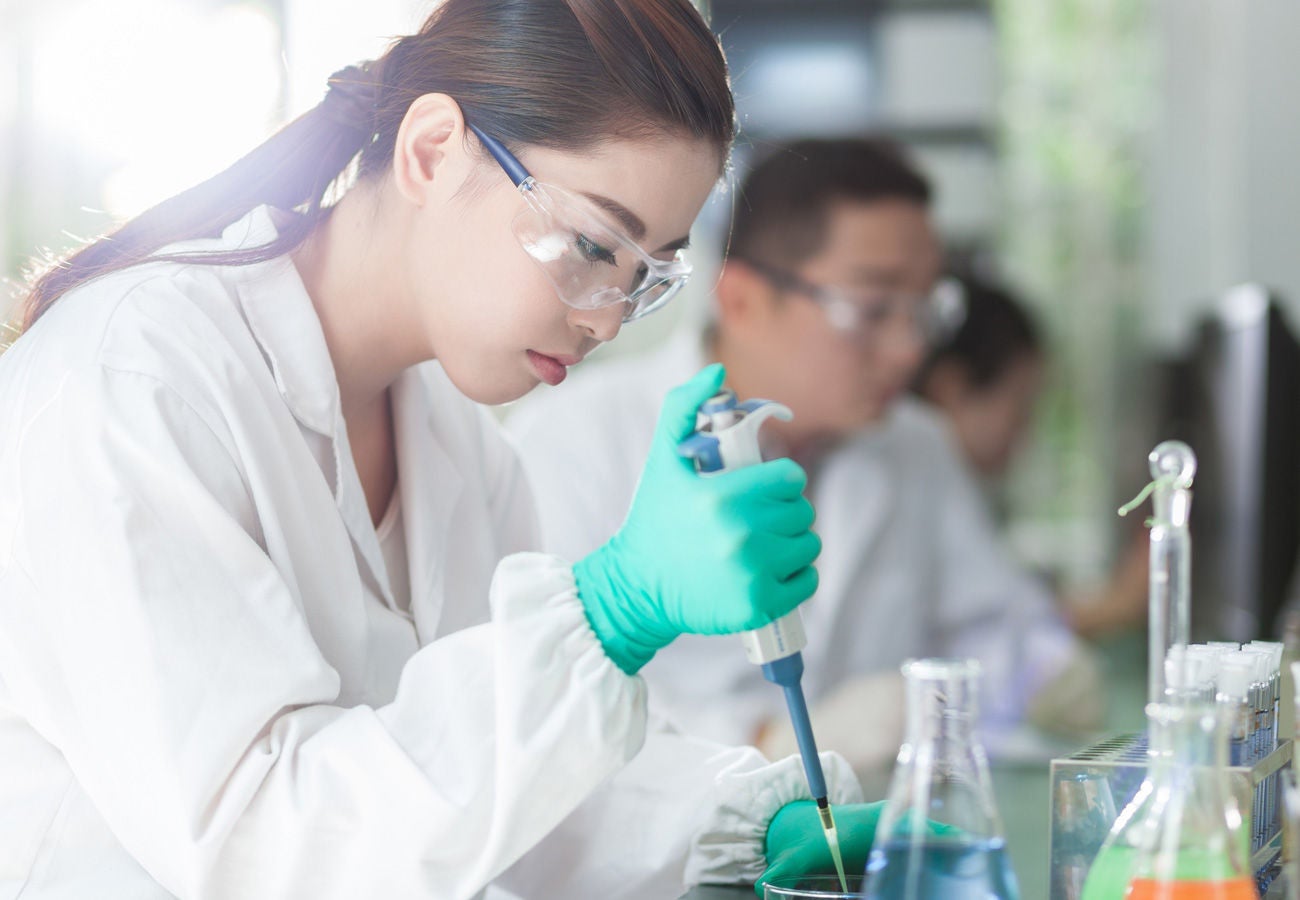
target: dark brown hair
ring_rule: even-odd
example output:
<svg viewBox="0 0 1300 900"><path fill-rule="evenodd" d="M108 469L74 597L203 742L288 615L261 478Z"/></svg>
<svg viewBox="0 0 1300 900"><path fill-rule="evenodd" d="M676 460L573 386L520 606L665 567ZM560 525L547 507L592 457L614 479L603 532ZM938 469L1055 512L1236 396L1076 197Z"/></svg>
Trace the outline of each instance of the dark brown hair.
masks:
<svg viewBox="0 0 1300 900"><path fill-rule="evenodd" d="M714 142L724 156L734 136L734 106L719 42L689 0L445 0L417 33L395 41L381 59L337 73L325 99L219 175L157 205L49 268L34 280L22 306L22 328L29 328L61 295L97 277L151 259L230 265L250 264L285 254L300 244L323 217L331 190L359 152L358 178L381 176L391 164L397 131L411 102L425 93L445 93L458 101L467 120L513 149L526 145L577 151L612 138L642 138L673 131ZM158 254L158 250L176 242L218 235L224 227L261 204L304 213L269 245L219 253Z"/></svg>
<svg viewBox="0 0 1300 900"><path fill-rule="evenodd" d="M808 138L778 146L756 164L744 178L736 201L728 254L734 258L791 267L804 263L822 248L832 206L847 201L861 204L900 198L928 208L932 194L927 180L910 164L896 144L883 138Z"/></svg>
<svg viewBox="0 0 1300 900"><path fill-rule="evenodd" d="M960 326L947 340L934 348L916 377L917 393L927 397L930 389L930 376L938 365L945 362L955 362L961 367L973 387L983 389L993 386L1020 360L1040 356L1044 351L1044 341L1037 323L1027 307L1009 290L982 278L970 275L956 277L964 299L964 317Z"/></svg>

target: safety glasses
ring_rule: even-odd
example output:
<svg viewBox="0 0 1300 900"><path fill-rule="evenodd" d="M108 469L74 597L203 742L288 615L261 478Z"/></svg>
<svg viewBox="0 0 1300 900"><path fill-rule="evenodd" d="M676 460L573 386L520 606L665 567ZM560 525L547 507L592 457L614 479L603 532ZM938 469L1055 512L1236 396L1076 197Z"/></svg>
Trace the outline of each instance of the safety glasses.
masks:
<svg viewBox="0 0 1300 900"><path fill-rule="evenodd" d="M779 289L813 301L820 306L832 327L845 335L875 337L901 313L907 317L911 327L926 343L935 344L947 339L961 324L965 317L964 294L958 282L949 278L940 279L928 294L910 295L887 291L851 290L838 287L815 284L790 271L748 259L737 259Z"/></svg>
<svg viewBox="0 0 1300 900"><path fill-rule="evenodd" d="M597 206L586 199L549 184L539 183L501 143L470 123L469 127L500 165L525 200L525 206L513 221L512 230L524 250L544 272L563 302L576 309L594 309L624 303L623 322L631 322L663 307L683 286L693 270L680 249L671 261L653 258L605 216Z"/></svg>

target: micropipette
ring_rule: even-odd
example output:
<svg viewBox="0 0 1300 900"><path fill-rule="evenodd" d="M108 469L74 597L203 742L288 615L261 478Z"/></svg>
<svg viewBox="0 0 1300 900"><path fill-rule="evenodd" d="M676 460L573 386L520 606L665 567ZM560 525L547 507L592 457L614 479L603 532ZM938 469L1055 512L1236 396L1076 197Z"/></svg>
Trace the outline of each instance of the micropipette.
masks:
<svg viewBox="0 0 1300 900"><path fill-rule="evenodd" d="M765 678L783 689L806 776L842 887L847 891L847 883L835 824L801 681L804 668L801 652L807 641L798 609L762 628L741 633L745 653L750 662L759 665ZM789 421L793 413L785 406L766 400L738 401L734 392L725 388L702 404L697 414L696 433L679 445L681 455L693 459L700 474L716 474L760 463L762 459L758 436L760 425L772 416Z"/></svg>

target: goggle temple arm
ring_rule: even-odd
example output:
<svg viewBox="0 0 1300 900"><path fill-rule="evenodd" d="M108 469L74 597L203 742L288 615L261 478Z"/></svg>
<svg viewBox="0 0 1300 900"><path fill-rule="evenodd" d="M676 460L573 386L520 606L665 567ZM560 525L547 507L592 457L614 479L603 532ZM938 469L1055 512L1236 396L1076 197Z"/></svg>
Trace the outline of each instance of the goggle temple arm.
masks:
<svg viewBox="0 0 1300 900"><path fill-rule="evenodd" d="M516 187L523 187L526 181L531 181L531 175L515 156L499 141L485 133L475 125L471 123L467 123L470 129L499 164Z"/></svg>

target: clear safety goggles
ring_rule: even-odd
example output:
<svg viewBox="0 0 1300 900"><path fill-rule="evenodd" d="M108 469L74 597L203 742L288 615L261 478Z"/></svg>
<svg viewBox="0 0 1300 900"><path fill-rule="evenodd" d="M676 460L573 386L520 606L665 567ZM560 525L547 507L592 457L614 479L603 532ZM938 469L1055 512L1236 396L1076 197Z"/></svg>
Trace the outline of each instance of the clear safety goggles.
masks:
<svg viewBox="0 0 1300 900"><path fill-rule="evenodd" d="M746 259L741 261L778 288L811 300L820 306L832 327L846 335L876 337L900 317L905 317L912 331L928 344L941 343L954 333L965 318L966 308L964 293L956 280L948 278L940 279L929 293L918 295L863 289L854 290L815 284L788 270Z"/></svg>
<svg viewBox="0 0 1300 900"><path fill-rule="evenodd" d="M470 128L518 188L526 206L513 220L512 230L523 249L543 271L563 302L576 309L595 309L623 303L623 322L632 322L664 306L683 287L693 268L679 249L671 260L653 258L611 221L594 203L557 187L536 181L502 144L471 124Z"/></svg>

